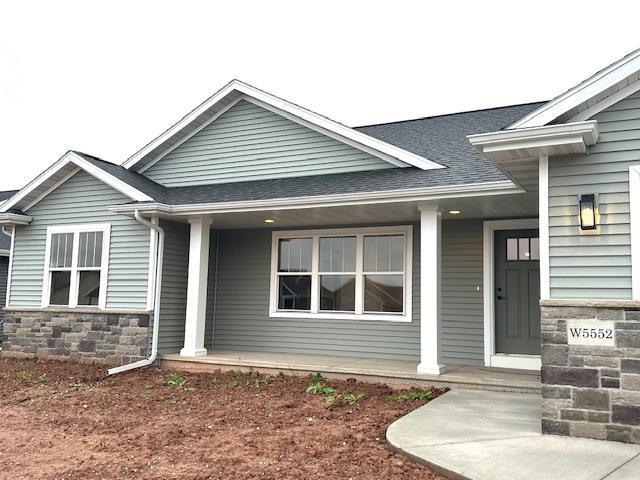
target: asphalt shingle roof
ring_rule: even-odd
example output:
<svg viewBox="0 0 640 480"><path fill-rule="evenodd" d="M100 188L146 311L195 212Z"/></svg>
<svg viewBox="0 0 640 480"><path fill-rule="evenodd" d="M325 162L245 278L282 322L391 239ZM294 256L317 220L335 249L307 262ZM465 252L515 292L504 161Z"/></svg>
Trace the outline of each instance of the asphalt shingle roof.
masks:
<svg viewBox="0 0 640 480"><path fill-rule="evenodd" d="M361 132L430 159L448 168L425 170L412 167L360 172L264 180L208 185L170 188L162 186L140 174L90 155L78 153L91 163L131 185L161 203L178 205L183 204L229 202L350 193L354 193L478 183L507 180L506 176L470 144L466 137L471 134L500 130L537 108L545 102L518 105L374 125L355 127Z"/></svg>

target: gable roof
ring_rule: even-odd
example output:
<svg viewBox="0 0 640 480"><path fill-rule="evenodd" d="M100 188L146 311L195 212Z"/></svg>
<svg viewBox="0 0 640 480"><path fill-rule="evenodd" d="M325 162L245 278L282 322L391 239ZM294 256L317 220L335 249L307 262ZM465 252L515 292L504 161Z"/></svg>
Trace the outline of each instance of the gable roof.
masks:
<svg viewBox="0 0 640 480"><path fill-rule="evenodd" d="M248 181L232 183L168 188L162 186L164 200L157 199L161 204L178 205L251 201L347 194L364 194L376 192L408 191L414 189L436 189L454 186L487 184L499 182L511 183L505 174L467 141L466 135L499 129L539 106L541 102L445 115L389 123L357 127L356 129L419 155L427 155L448 168L424 170L417 168L402 168L290 178Z"/></svg>
<svg viewBox="0 0 640 480"><path fill-rule="evenodd" d="M152 201L153 197L146 193L145 190L151 193L152 188L149 182L154 183L133 172L121 173L124 169L79 152L69 151L55 163L10 198L0 205L0 212L4 212L26 210L39 201L81 169L92 175L127 196L132 200L137 202Z"/></svg>
<svg viewBox="0 0 640 480"><path fill-rule="evenodd" d="M182 142L216 119L221 114L237 102L239 98L246 98L285 117L386 160L398 166L407 167L413 166L425 170L443 168L442 166L429 159L351 128L297 105L258 89L238 80L233 80L189 113L178 122L141 149L124 162L123 166L130 169L139 170L144 169L149 164L157 161Z"/></svg>
<svg viewBox="0 0 640 480"><path fill-rule="evenodd" d="M556 121L567 122L573 122L586 120L602 110L640 89L640 48L596 73L587 79L537 108L511 124L506 128L513 129L545 126Z"/></svg>

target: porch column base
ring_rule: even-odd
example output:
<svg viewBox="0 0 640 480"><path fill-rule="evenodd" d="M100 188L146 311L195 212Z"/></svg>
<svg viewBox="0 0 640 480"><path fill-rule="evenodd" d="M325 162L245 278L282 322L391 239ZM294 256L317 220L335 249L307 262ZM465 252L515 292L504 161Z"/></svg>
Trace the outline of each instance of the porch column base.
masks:
<svg viewBox="0 0 640 480"><path fill-rule="evenodd" d="M445 365L441 364L431 365L420 363L417 367L417 373L421 374L440 375L445 372Z"/></svg>
<svg viewBox="0 0 640 480"><path fill-rule="evenodd" d="M206 356L207 354L207 350L205 349L196 349L194 350L183 348L180 351L180 355L183 356L188 356L192 357L197 356Z"/></svg>

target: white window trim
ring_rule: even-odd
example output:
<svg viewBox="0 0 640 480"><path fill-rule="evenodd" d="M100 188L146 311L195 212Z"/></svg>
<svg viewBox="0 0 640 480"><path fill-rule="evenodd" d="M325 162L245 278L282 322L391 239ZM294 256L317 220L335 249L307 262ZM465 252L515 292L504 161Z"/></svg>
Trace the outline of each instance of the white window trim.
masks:
<svg viewBox="0 0 640 480"><path fill-rule="evenodd" d="M522 355L497 353L495 347L495 264L494 257L495 231L505 230L538 229L540 242L542 243L542 235L540 227L540 220L535 218L525 219L490 220L483 222L483 306L484 328L484 365L490 367L535 370L540 369L540 355ZM542 244L540 245L540 261L542 265ZM542 283L542 266L541 267L541 285Z"/></svg>
<svg viewBox="0 0 640 480"><path fill-rule="evenodd" d="M79 245L79 233L84 232L103 232L103 237L102 254L100 272L100 291L99 295L98 308L102 310L106 309L110 240L111 224L83 224L79 225L65 225L48 227L46 241L43 280L42 299L42 307L85 308L95 308L95 307L83 305L77 306L78 278L77 255ZM50 254L52 235L59 233L74 233L73 244L70 289L69 305L50 305Z"/></svg>
<svg viewBox="0 0 640 480"><path fill-rule="evenodd" d="M409 225L396 226L351 228L312 230L272 231L271 261L270 306L269 316L273 318L367 320L398 322L412 322L412 273L413 251L413 228ZM319 258L319 236L351 236L362 237L372 234L401 234L405 235L404 302L404 312L396 314L378 313L322 312L318 311L319 290L317 284L319 276L318 268ZM278 283L277 279L278 251L278 240L286 238L302 238L313 237L312 270L311 274L312 282L311 312L301 311L286 311L278 310ZM363 308L361 275L356 274L356 312L361 312ZM363 243L359 237L356 247L356 272L362 273L362 266Z"/></svg>

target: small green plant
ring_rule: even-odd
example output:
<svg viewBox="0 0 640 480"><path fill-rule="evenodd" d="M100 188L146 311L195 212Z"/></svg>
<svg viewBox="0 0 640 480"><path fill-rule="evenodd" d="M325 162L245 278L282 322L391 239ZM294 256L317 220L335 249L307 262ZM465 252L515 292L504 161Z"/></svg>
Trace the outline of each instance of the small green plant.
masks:
<svg viewBox="0 0 640 480"><path fill-rule="evenodd" d="M181 375L177 373L172 373L167 384L173 388L178 388L182 387L186 384L187 380L186 378Z"/></svg>
<svg viewBox="0 0 640 480"><path fill-rule="evenodd" d="M255 388L259 390L262 386L266 386L273 385L275 382L275 378L270 376L265 376L267 377L257 378L255 382Z"/></svg>
<svg viewBox="0 0 640 480"><path fill-rule="evenodd" d="M357 404L364 396L364 394L358 394L356 395L352 394L348 394L343 397L344 402L345 402L351 406L353 406Z"/></svg>
<svg viewBox="0 0 640 480"><path fill-rule="evenodd" d="M234 389L238 387L239 386L239 382L236 380L232 380L234 381L230 381L227 383L227 387L230 389Z"/></svg>
<svg viewBox="0 0 640 480"><path fill-rule="evenodd" d="M327 386L319 382L317 382L310 385L306 390L307 393L327 395L333 394L335 391L334 387Z"/></svg>
<svg viewBox="0 0 640 480"><path fill-rule="evenodd" d="M208 386L212 388L220 384L222 382L216 377L215 377L209 382Z"/></svg>
<svg viewBox="0 0 640 480"><path fill-rule="evenodd" d="M429 390L420 391L414 390L412 391L402 393L398 393L387 396L387 400L392 401L418 400L424 400L428 399L432 397L433 392Z"/></svg>
<svg viewBox="0 0 640 480"><path fill-rule="evenodd" d="M309 377L312 382L317 383L321 382L326 379L322 376L322 374L318 372L315 373L310 375Z"/></svg>
<svg viewBox="0 0 640 480"><path fill-rule="evenodd" d="M42 384L46 382L46 373L37 377L38 382Z"/></svg>

